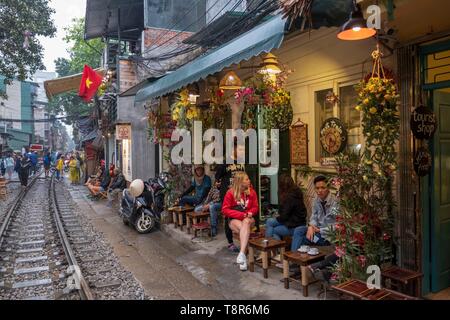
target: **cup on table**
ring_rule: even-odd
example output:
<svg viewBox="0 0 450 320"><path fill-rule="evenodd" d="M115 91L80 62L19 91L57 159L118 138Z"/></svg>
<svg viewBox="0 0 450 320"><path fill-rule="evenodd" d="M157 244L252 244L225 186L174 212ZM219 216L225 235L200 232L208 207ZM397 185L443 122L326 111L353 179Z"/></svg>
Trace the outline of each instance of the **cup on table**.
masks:
<svg viewBox="0 0 450 320"><path fill-rule="evenodd" d="M263 246L267 247L269 242L269 240L268 239L264 239L262 240Z"/></svg>
<svg viewBox="0 0 450 320"><path fill-rule="evenodd" d="M314 247L312 248L310 248L308 252L308 254L312 255L316 255L319 254L319 249Z"/></svg>
<svg viewBox="0 0 450 320"><path fill-rule="evenodd" d="M310 250L310 247L306 245L302 245L298 250L299 252L306 253Z"/></svg>

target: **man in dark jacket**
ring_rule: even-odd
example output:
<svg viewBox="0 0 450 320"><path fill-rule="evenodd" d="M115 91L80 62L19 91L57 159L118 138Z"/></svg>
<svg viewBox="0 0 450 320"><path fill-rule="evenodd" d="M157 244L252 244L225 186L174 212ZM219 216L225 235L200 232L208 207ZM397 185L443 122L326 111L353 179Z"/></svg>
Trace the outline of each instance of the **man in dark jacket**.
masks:
<svg viewBox="0 0 450 320"><path fill-rule="evenodd" d="M115 170L114 168L114 176L115 176L108 190L108 201L107 205L108 207L112 207L112 203L117 194L121 193L126 187L126 180L122 173L121 173L120 169L116 168Z"/></svg>

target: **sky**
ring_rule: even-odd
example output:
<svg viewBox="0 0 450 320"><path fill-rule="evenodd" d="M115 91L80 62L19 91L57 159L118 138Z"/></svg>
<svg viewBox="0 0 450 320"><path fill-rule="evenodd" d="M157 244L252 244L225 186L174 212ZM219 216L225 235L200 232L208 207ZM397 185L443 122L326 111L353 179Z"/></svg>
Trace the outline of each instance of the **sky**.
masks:
<svg viewBox="0 0 450 320"><path fill-rule="evenodd" d="M67 50L70 45L63 40L65 33L64 28L70 25L73 18L85 17L86 0L49 0L49 5L56 11L53 15L54 22L57 29L56 37L48 38L41 37L39 39L45 50L44 55L44 64L47 71L55 72L54 60L60 57L69 57Z"/></svg>

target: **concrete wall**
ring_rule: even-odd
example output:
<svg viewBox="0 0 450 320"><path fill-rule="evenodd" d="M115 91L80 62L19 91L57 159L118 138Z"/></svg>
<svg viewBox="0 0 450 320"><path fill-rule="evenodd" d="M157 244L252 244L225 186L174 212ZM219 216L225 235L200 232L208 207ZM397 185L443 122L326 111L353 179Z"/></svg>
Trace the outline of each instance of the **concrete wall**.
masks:
<svg viewBox="0 0 450 320"><path fill-rule="evenodd" d="M148 179L155 176L155 170L156 166L155 159L155 146L148 140L147 111L141 106L134 106L134 96L130 97L125 97L119 98L118 105L118 118L116 123L124 123L122 124L130 123L132 127L132 179Z"/></svg>

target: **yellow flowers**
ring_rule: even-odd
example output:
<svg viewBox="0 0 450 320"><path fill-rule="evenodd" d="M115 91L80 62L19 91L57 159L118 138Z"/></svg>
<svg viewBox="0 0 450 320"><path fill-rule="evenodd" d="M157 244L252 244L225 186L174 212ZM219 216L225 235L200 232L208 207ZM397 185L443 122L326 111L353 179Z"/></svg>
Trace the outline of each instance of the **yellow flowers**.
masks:
<svg viewBox="0 0 450 320"><path fill-rule="evenodd" d="M191 120L198 116L197 108L196 107L192 107L187 110L186 115L187 119Z"/></svg>
<svg viewBox="0 0 450 320"><path fill-rule="evenodd" d="M354 108L358 111L361 111L362 107L361 109L361 105L358 105Z"/></svg>
<svg viewBox="0 0 450 320"><path fill-rule="evenodd" d="M364 104L367 105L368 105L370 101L369 98L365 98L363 101Z"/></svg>
<svg viewBox="0 0 450 320"><path fill-rule="evenodd" d="M370 113L373 114L377 113L377 111L378 111L376 107L371 107L369 110Z"/></svg>

